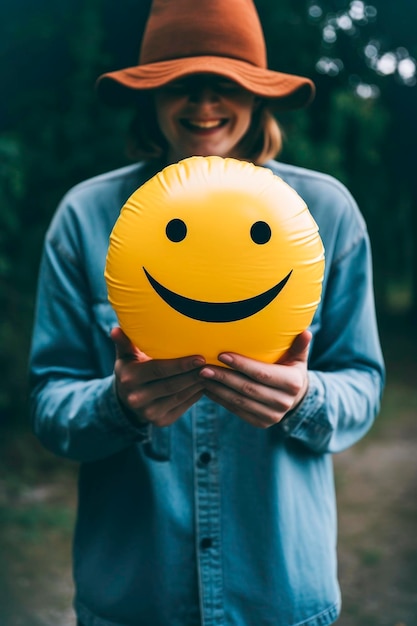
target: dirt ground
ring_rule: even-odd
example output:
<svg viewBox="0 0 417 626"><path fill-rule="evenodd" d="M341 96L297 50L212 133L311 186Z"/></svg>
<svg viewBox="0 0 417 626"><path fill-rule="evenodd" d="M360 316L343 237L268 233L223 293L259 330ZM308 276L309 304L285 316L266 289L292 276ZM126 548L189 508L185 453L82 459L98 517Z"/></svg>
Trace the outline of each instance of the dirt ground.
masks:
<svg viewBox="0 0 417 626"><path fill-rule="evenodd" d="M338 622L339 626L417 626L417 361L415 357L415 344L406 333L400 338L387 334L384 349L388 365L388 382L381 414L370 434L359 444L335 457L336 479L339 507L339 559L343 604L342 616ZM2 452L0 482L0 626L75 626L71 603L73 591L70 568L71 558L71 535L74 520L76 469L71 463L58 463L25 432L14 436L13 441Z"/></svg>
<svg viewBox="0 0 417 626"><path fill-rule="evenodd" d="M387 385L381 412L370 434L359 444L335 457L335 461L339 510L339 563L343 602L343 611L339 626L417 626L417 377L416 332L410 333L405 329L403 333L388 332L382 337L387 366Z"/></svg>
<svg viewBox="0 0 417 626"><path fill-rule="evenodd" d="M342 617L338 623L342 626L417 626L417 457L416 453L417 435L417 405L407 427L404 422L399 429L368 445L341 454L336 461L338 485L339 511L339 563L343 602Z"/></svg>

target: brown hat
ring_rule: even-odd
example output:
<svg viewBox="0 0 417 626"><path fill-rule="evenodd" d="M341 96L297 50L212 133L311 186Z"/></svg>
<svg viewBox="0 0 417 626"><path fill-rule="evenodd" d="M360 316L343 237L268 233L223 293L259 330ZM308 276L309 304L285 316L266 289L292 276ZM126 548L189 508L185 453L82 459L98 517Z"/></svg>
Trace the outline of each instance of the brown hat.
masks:
<svg viewBox="0 0 417 626"><path fill-rule="evenodd" d="M252 93L271 100L274 108L285 109L298 108L306 105L313 99L315 90L313 82L308 78L274 71L267 69L266 49L261 24L252 0L154 0L143 38L138 65L121 70L104 74L96 81L99 94L107 103L120 104L132 102L139 92L161 87L172 81L193 74L214 74L223 76L235 82Z"/></svg>

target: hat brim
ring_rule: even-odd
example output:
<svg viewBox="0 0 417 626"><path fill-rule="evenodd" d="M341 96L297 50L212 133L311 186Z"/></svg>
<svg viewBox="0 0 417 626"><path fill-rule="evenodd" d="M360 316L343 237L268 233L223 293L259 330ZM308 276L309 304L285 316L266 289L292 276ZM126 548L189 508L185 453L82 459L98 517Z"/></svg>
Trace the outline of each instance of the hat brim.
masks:
<svg viewBox="0 0 417 626"><path fill-rule="evenodd" d="M236 59L212 56L200 56L176 59L131 67L125 69L104 74L99 77L96 84L99 96L106 102L113 105L122 105L131 104L138 101L138 93L159 88L173 81L192 74L214 74L223 76L235 82L245 89L254 94L269 100L274 109L286 110L304 107L314 98L315 90L314 83L308 78L257 67L243 61Z"/></svg>

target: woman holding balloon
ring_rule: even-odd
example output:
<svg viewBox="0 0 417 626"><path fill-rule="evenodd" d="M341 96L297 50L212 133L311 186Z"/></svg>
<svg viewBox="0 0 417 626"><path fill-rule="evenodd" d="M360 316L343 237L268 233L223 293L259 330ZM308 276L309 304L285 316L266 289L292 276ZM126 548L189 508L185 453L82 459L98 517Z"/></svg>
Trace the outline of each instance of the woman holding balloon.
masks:
<svg viewBox="0 0 417 626"><path fill-rule="evenodd" d="M324 626L337 620L340 609L336 556L336 516L331 455L357 442L369 430L379 405L384 373L374 313L369 243L363 219L348 191L331 177L273 161L280 148L280 133L272 112L308 105L315 91L309 79L267 70L262 30L252 0L212 0L206 2L154 0L145 32L138 66L104 75L98 81L98 95L111 104L130 105L136 109L131 141L140 162L79 184L65 196L47 233L41 268L31 359L32 415L36 435L53 452L80 462L79 505L74 545L75 609L79 623L88 626L158 626L237 625ZM183 159L214 156L252 163L283 179L306 204L319 229L326 256L321 299L309 328L299 332L288 349L273 363L223 348L214 363L198 352L168 358L153 358L122 331L109 301L104 273L109 239L123 205L142 186L169 165ZM174 241L185 237L184 220L170 220L165 234ZM217 258L227 253L222 246L208 258L208 266L221 274ZM253 236L266 242L265 230ZM174 333L167 322L163 337Z"/></svg>

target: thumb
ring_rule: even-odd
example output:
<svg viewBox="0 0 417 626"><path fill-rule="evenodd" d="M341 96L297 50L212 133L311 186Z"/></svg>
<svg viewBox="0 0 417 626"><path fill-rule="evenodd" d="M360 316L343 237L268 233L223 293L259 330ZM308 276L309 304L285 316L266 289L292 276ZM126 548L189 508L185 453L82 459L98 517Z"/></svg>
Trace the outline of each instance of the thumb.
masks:
<svg viewBox="0 0 417 626"><path fill-rule="evenodd" d="M312 337L312 332L306 330L296 336L291 346L278 361L279 364L286 365L292 365L298 363L306 364L307 362L310 344Z"/></svg>
<svg viewBox="0 0 417 626"><path fill-rule="evenodd" d="M136 359L143 360L143 354L130 340L120 327L116 327L111 330L110 335L113 342L115 346L116 352L116 359L132 360Z"/></svg>

